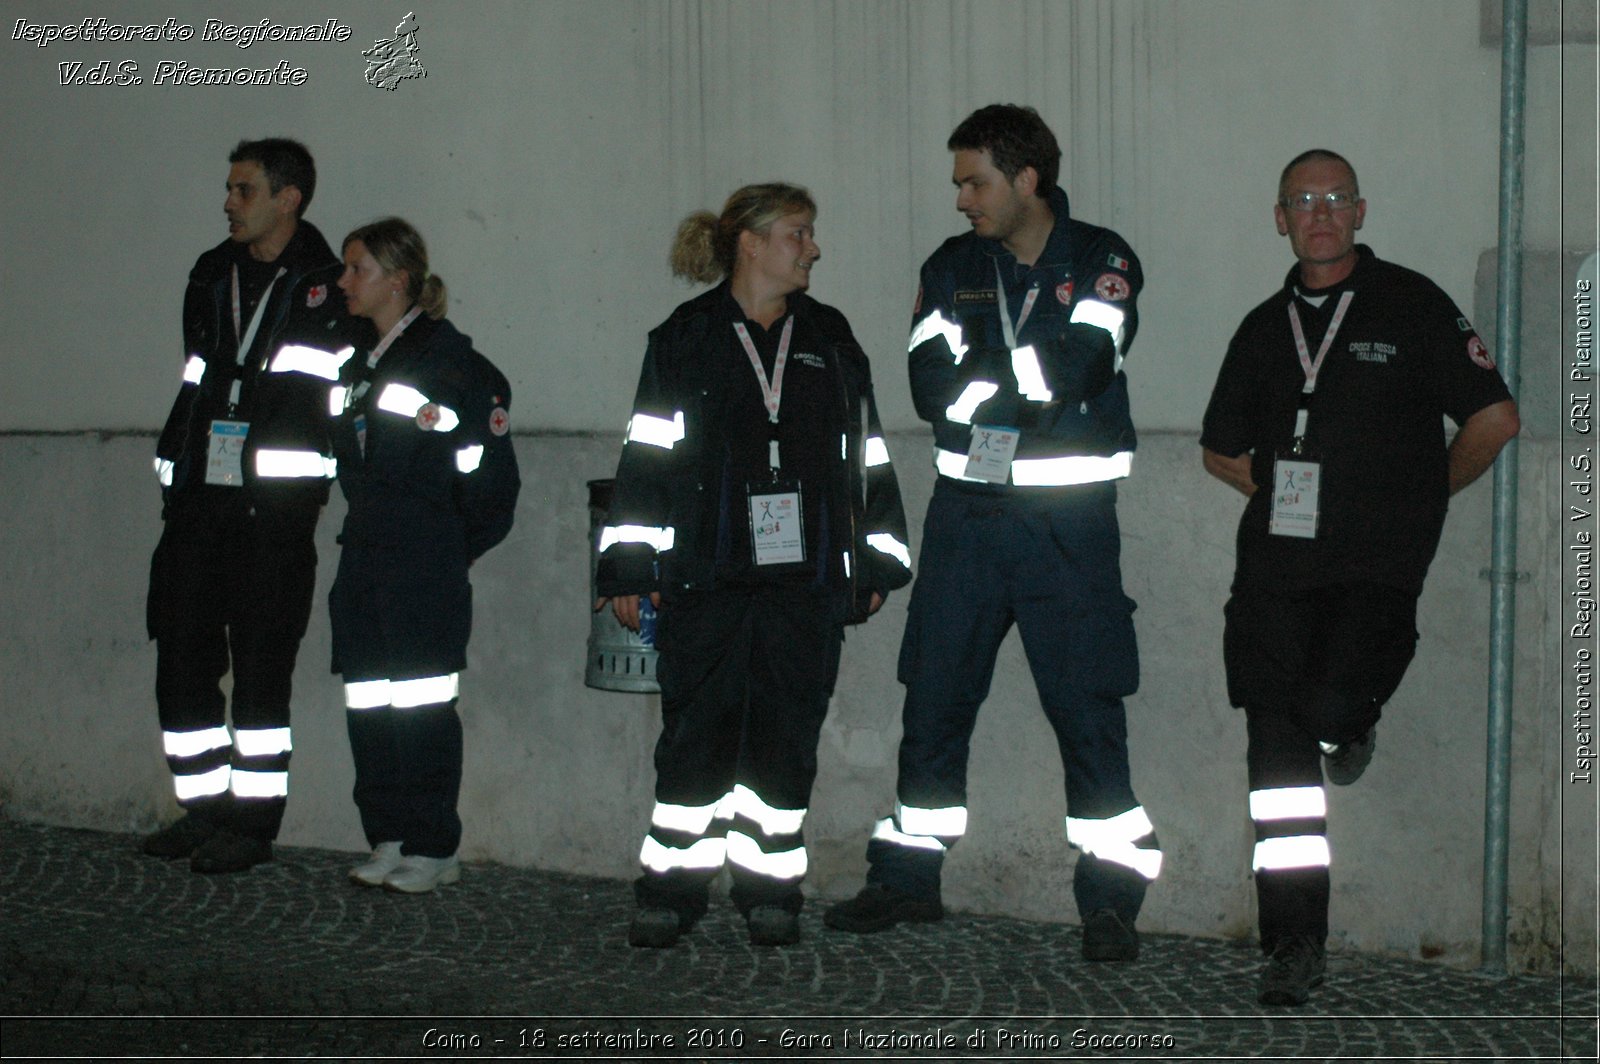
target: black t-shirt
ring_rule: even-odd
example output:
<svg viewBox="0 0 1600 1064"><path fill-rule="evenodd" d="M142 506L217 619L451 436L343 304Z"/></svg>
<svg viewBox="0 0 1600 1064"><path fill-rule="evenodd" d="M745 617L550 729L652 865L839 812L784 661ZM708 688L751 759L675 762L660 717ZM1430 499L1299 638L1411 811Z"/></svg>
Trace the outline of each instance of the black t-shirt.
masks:
<svg viewBox="0 0 1600 1064"><path fill-rule="evenodd" d="M1257 486L1239 527L1235 591L1302 589L1355 580L1376 582L1419 592L1435 551L1447 507L1448 481L1444 416L1459 425L1477 411L1511 397L1484 344L1448 295L1419 273L1381 261L1363 244L1355 270L1342 283L1322 291L1297 290L1298 267L1290 271L1284 289L1249 313L1230 343L1204 418L1201 445L1228 458L1252 452L1252 478ZM1297 306L1309 355L1314 358L1344 292L1355 293L1318 374L1307 423L1306 447L1321 464L1318 531L1314 540L1268 534L1274 460L1290 446L1306 376L1297 353L1288 312L1291 301Z"/></svg>
<svg viewBox="0 0 1600 1064"><path fill-rule="evenodd" d="M815 332L801 316L795 316L781 387L778 424L771 425L763 391L748 355L734 328L725 325L726 342L717 346L728 380L722 412L728 441L724 464L717 564L718 579L741 583L778 581L804 583L824 581L828 560L826 499L829 472L837 466L843 426L837 422L839 405L837 368L826 364L827 355ZM806 563L756 567L753 562L747 497L750 485L770 484L774 477L769 464L769 443L775 436L779 446L781 481L800 484ZM770 386L787 314L765 328L736 311L733 319L742 322L762 362Z"/></svg>

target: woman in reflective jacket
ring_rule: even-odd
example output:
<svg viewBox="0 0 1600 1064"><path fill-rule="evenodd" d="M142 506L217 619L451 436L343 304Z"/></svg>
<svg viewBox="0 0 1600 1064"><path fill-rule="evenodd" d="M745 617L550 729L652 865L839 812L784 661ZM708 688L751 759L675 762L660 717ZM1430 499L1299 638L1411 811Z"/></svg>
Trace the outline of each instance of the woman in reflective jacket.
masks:
<svg viewBox="0 0 1600 1064"><path fill-rule="evenodd" d="M379 341L347 362L331 397L339 481L349 505L336 579L330 595L334 668L345 680L347 721L356 771L355 799L373 856L349 872L356 884L419 894L460 877L456 853L462 828L456 809L462 767L462 729L455 705L471 622L470 564L509 533L520 483L509 430L510 389L505 377L446 319L445 285L429 271L425 244L409 223L391 217L357 229L344 240L341 285L352 314L371 318Z"/></svg>
<svg viewBox="0 0 1600 1064"><path fill-rule="evenodd" d="M651 334L606 527L602 530L597 587L623 624L637 629L641 595L660 607L656 633L664 726L656 750L656 802L643 846L630 943L643 947L669 947L704 914L710 880L726 862L732 869L734 898L757 945L796 942L806 856L801 829L816 771L816 747L837 672L844 625L876 611L889 591L910 581L904 514L873 404L869 364L842 314L805 294L820 251L814 238L815 205L805 190L786 184L743 187L731 196L719 217L704 211L685 219L673 249L674 272L693 281L721 283L681 306Z"/></svg>

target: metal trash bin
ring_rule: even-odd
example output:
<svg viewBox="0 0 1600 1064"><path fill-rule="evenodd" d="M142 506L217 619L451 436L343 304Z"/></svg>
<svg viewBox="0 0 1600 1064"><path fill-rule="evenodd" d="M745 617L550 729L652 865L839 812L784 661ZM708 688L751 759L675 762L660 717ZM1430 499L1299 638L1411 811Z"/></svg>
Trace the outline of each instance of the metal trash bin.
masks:
<svg viewBox="0 0 1600 1064"><path fill-rule="evenodd" d="M635 633L618 622L609 607L592 613L587 649L586 685L598 689L638 693L660 692L656 677L658 653L654 646L655 612L646 596L640 603L641 633ZM615 479L589 480L590 604L599 598L596 586L599 536L608 516Z"/></svg>

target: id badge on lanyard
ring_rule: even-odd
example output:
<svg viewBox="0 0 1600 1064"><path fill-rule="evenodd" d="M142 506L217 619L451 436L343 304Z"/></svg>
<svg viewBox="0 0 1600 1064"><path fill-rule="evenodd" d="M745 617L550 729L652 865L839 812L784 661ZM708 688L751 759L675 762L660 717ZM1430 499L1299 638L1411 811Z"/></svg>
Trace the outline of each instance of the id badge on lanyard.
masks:
<svg viewBox="0 0 1600 1064"><path fill-rule="evenodd" d="M967 478L1003 484L1008 480L1012 463L1020 438L1020 430L1003 426L974 425L972 431L964 474Z"/></svg>
<svg viewBox="0 0 1600 1064"><path fill-rule="evenodd" d="M800 484L796 481L776 480L747 486L753 563L758 567L802 562L806 561Z"/></svg>
<svg viewBox="0 0 1600 1064"><path fill-rule="evenodd" d="M1020 429L1015 427L975 424L972 430L964 473L965 478L1000 484L1007 483L1020 439ZM1039 293L1039 287L1036 283L1027 293L1017 320L1013 324L999 261L995 263L997 308L1006 347L1015 354L1018 349L1018 334L1027 322Z"/></svg>
<svg viewBox="0 0 1600 1064"><path fill-rule="evenodd" d="M218 419L211 422L209 434L207 465L204 480L206 484L233 487L243 485L243 456L249 425L245 422Z"/></svg>
<svg viewBox="0 0 1600 1064"><path fill-rule="evenodd" d="M1292 444L1275 458L1269 520L1269 534L1296 538L1315 539L1320 514L1319 499L1323 478L1322 463L1306 444L1311 402L1322 365L1355 293L1348 290L1341 296L1315 358L1310 355L1296 306L1291 298L1288 310L1294 341L1306 380L1298 406Z"/></svg>
<svg viewBox="0 0 1600 1064"><path fill-rule="evenodd" d="M779 479L780 459L777 431L785 368L795 320L792 314L785 323L774 361L773 374L769 382L758 352L743 322L734 322L734 329L753 367L766 407L770 432L768 443L768 464L772 474L772 480L746 485L753 563L758 567L802 562L806 560L800 485L798 481Z"/></svg>
<svg viewBox="0 0 1600 1064"><path fill-rule="evenodd" d="M209 428L207 461L204 483L235 488L243 485L243 457L249 426L248 421L234 420L233 416L241 401L242 376L235 376L230 386L228 406L229 418L212 420ZM241 298L238 267L234 265L232 273L231 294L232 319L237 346L237 365L243 367L276 283L288 271L280 266L258 300L247 325L241 321Z"/></svg>

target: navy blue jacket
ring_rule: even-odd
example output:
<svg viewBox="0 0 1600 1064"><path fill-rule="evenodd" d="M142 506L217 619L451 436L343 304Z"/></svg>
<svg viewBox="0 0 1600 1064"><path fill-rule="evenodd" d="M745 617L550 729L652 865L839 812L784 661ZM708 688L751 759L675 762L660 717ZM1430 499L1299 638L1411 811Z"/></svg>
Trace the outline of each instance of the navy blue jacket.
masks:
<svg viewBox="0 0 1600 1064"><path fill-rule="evenodd" d="M719 586L719 530L729 521L742 521L743 484L729 485L729 455L742 444L729 436L739 418L733 411L753 373L726 354L734 343L733 323L744 318L726 282L681 305L650 336L608 518L601 539L596 588L605 596ZM827 502L824 528L807 527L808 550L821 565L821 581L836 592L846 614L873 590L883 595L910 582L905 515L874 402L868 361L841 313L800 292L787 298L798 329L816 340L817 351L790 356L789 380L821 371L813 416L827 423L807 426L807 436L826 441L799 462L816 477L805 490L808 503L819 496Z"/></svg>
<svg viewBox="0 0 1600 1064"><path fill-rule="evenodd" d="M962 473L975 425L1018 429L1020 436L1008 483L969 482L972 490L1008 494L1035 488L1114 480L1126 475L1136 443L1121 363L1138 328L1137 299L1143 275L1132 249L1113 231L1071 219L1066 194L1057 187L1048 196L1056 224L1035 264L1023 267L999 241L967 233L949 239L924 263L909 347L910 383L918 415L932 424L940 476L967 484ZM1023 319L1014 353L1006 343L999 312L997 268L1013 323Z"/></svg>
<svg viewBox="0 0 1600 1064"><path fill-rule="evenodd" d="M259 313L259 322L249 351L241 363L232 315L233 268L248 251L228 239L200 256L191 272L183 308L184 379L156 447L156 467L166 502L208 489L205 480L212 421L227 420L249 423L242 460L243 485L210 489L223 492L242 491L250 506L312 510L326 502L333 469L328 435L327 394L352 346L371 333L368 325L347 315L343 293L336 285L342 266L320 232L303 220L273 266L277 275ZM230 402L235 380L239 384L237 404ZM241 329L248 329L248 314L242 314Z"/></svg>

